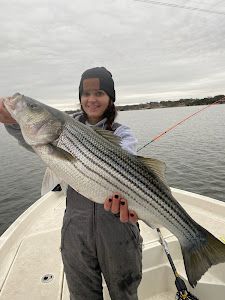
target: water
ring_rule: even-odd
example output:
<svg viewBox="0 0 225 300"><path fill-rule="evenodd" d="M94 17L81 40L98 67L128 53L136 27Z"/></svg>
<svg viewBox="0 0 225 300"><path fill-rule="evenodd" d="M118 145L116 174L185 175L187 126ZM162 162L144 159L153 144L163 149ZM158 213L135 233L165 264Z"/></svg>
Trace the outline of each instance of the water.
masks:
<svg viewBox="0 0 225 300"><path fill-rule="evenodd" d="M225 202L224 190L225 172L225 105L218 105L207 109L190 119L148 146L139 152L139 155L150 156L165 161L167 166L166 176L170 186L212 197ZM0 126L0 135L1 139L0 154L0 234L4 232L15 219L26 209L40 197L41 183L45 169L44 165L36 155L18 146L16 140L7 134L3 126ZM160 133L164 131L186 116L202 108L203 107L183 107L135 111L127 111L119 113L118 121L131 127L139 141L140 147Z"/></svg>
<svg viewBox="0 0 225 300"><path fill-rule="evenodd" d="M0 137L1 141L0 148L0 234L5 231L14 220L33 203L40 197L41 182L44 172L44 165L40 159L35 154L28 151L19 146L16 140L7 133L4 126L0 125Z"/></svg>

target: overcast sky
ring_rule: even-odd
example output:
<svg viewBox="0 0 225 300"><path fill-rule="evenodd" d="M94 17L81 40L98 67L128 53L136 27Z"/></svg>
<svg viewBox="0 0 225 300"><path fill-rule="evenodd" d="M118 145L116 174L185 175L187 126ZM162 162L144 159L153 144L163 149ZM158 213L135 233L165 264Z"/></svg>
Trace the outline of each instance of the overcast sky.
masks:
<svg viewBox="0 0 225 300"><path fill-rule="evenodd" d="M115 83L117 98L117 104L164 100L175 100L180 98L212 96L225 93L225 15L209 14L194 10L189 10L130 0L69 0L65 1L53 0L0 0L0 96L10 96L17 91L41 101L63 108L78 102L78 87L81 74L86 69L97 66L104 66L112 72ZM161 0L161 2L177 4L225 12L225 2L220 0Z"/></svg>

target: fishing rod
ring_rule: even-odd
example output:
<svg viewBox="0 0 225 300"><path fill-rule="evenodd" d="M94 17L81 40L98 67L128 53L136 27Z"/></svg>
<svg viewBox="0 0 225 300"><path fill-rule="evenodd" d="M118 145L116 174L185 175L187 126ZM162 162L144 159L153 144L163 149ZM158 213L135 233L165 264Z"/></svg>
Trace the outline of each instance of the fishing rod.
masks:
<svg viewBox="0 0 225 300"><path fill-rule="evenodd" d="M189 119L198 114L204 110L210 107L219 103L220 102L224 102L225 100L225 95L224 97L210 104L191 114L187 116L183 119L181 120L177 123L173 125L166 130L161 133L153 138L150 142L147 143L143 146L137 149L137 153L138 152L147 146L160 138L169 132Z"/></svg>
<svg viewBox="0 0 225 300"><path fill-rule="evenodd" d="M189 292L186 285L184 281L180 276L177 271L174 263L172 259L171 255L169 251L168 245L161 232L159 228L156 228L159 238L160 242L167 256L167 257L172 269L175 276L175 283L177 290L177 292L175 298L177 300L199 300L199 299ZM177 123L158 135L149 142L147 143L142 147L137 150L137 152L144 148L148 145L152 143L160 138L167 133L186 121L197 114L201 112L207 108L211 107L211 106L225 101L225 97L224 97L220 99L219 99L203 108L190 115L189 115Z"/></svg>
<svg viewBox="0 0 225 300"><path fill-rule="evenodd" d="M177 300L199 300L199 299L189 292L184 281L180 276L177 271L174 263L170 254L167 242L166 241L163 237L161 232L159 228L155 229L157 230L160 240L161 245L162 245L164 250L166 254L172 269L175 276L175 283L177 290L177 292L175 298Z"/></svg>

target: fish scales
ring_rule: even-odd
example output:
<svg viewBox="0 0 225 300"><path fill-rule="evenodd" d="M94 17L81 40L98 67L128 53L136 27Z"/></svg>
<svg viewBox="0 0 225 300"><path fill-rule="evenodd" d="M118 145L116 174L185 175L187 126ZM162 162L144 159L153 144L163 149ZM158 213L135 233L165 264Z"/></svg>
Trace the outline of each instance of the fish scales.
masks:
<svg viewBox="0 0 225 300"><path fill-rule="evenodd" d="M102 164L104 160L104 156L101 154L103 154L101 151L99 156L101 156L100 161ZM107 164L107 168L108 166L108 164L111 158L112 157L108 156L105 161ZM98 149L96 148L95 147L94 155L97 156L98 156L98 154L96 150ZM114 168L114 170L118 171L119 171L118 169L116 170L116 168ZM87 148L87 145L85 145L85 148ZM117 161L118 165L119 165L118 159ZM113 167L113 164L111 164L111 167ZM99 166L102 168L102 165ZM90 141L89 138L88 141ZM94 152L90 153L93 154L93 153ZM114 166L116 166L115 163ZM114 160L113 163L115 162Z"/></svg>
<svg viewBox="0 0 225 300"><path fill-rule="evenodd" d="M173 215L174 210L180 212L167 196L164 197L165 202L161 201L164 195L164 191L156 188L156 185L150 185L150 180L143 175L148 175L144 166L137 165L137 160L132 160L133 156L130 155L131 160L127 160L127 153L124 154L119 147L113 145L103 138L103 143L104 147L99 147L99 142L97 143L96 133L91 131L90 129L86 130L85 138L83 138L82 131L76 128L81 128L80 123L79 126L73 127L73 132L71 129L72 126L68 126L66 134L67 134L66 139L70 141L69 151L74 151L75 156L81 157L82 152L78 149L74 149L74 140L77 140L81 144L85 144L84 149L89 149L88 161L94 163L90 168L96 175L104 169L106 174L101 178L107 178L113 185L113 177L105 175L115 171L117 174L117 178L113 188L120 191L128 197L140 205L146 204L145 208L149 209L149 205L159 212L154 215L158 217L161 212L162 208L164 208L163 212L167 212L164 216L169 222L173 221L171 226L175 226L173 219L167 216ZM180 225L183 228L182 233L186 236L192 236L189 238L193 238L195 233L187 233L186 230L191 229L187 225L187 219L185 219L182 212L180 214L181 220L177 219L178 224L177 229ZM136 197L132 197L128 190L125 191L123 187L129 187L135 196ZM141 189L140 181L145 182L144 189ZM117 185L119 181L123 186L121 191L121 186ZM126 185L126 181L131 182L130 186ZM121 172L121 180L118 176L118 172ZM137 175L133 177L134 170L136 171ZM96 172L96 165L100 168ZM115 155L115 152L119 152L120 155ZM153 193L153 187L155 187L155 191ZM95 159L99 157L99 161ZM165 203L169 204L166 207ZM149 203L152 198L151 204ZM139 172L140 168L142 172Z"/></svg>
<svg viewBox="0 0 225 300"><path fill-rule="evenodd" d="M108 161L110 157L108 157L106 161L107 162ZM96 147L95 150L95 155L97 155L96 151ZM107 163L107 171L109 166ZM90 141L90 139L87 140ZM147 200L146 203L148 203ZM118 164L118 159L117 162ZM151 196L153 195L148 195ZM126 169L125 171L127 171ZM91 138L91 137L90 136L90 138ZM102 153L101 152L101 154L102 154ZM134 181L134 183L135 183L135 182ZM138 187L138 186L137 185L137 187ZM135 190L134 191L135 193ZM148 190L147 189L147 191L148 191ZM146 194L146 191L145 192ZM138 196L138 195L137 194L137 196ZM140 196L140 195L139 194L139 196ZM134 200L135 200L135 199L134 198ZM145 200L145 199L144 198L144 200Z"/></svg>
<svg viewBox="0 0 225 300"><path fill-rule="evenodd" d="M102 182L111 188L107 188L107 189L112 191L113 193L113 190L118 189L118 182L115 181L113 176L111 179L112 179L111 182L108 180L107 176L103 175L102 172L105 169L106 172L107 170L107 175L109 171L104 168L104 165L102 161L101 160L99 165L98 162L99 161L93 161L94 165L95 163L95 168L94 170L92 165L90 165L90 164L92 161L91 156L86 153L84 153L81 162L82 160L82 164L87 168L88 173L84 173L84 176L86 176L85 174L93 173L92 174L91 178L89 175L90 180L91 179L96 178L96 176L100 178L100 180L99 184L103 183ZM82 153L82 151L81 147L79 147L77 148L80 154L79 153L79 157ZM101 172L98 172L98 170L96 170L96 166L99 166L99 169ZM120 189L124 190L123 189L124 185L121 185ZM105 188L104 184L103 187ZM95 176L93 176L94 173ZM117 182L117 186L116 184ZM125 193L125 190L124 191Z"/></svg>
<svg viewBox="0 0 225 300"><path fill-rule="evenodd" d="M108 155L108 156L104 154L106 153L107 153L108 148L104 153L100 150L100 155L98 155L97 150L98 150L97 146L92 148L94 149L94 155L96 158L96 156L100 157L102 163L104 160L104 156L105 158L105 162L109 162L111 159L112 161L111 167L112 166L117 171L121 171L117 168L116 167L120 165L120 161L118 161L118 156L116 157L115 155L115 159L112 160L112 159L113 157ZM127 162L124 165L125 159L122 158L122 162L121 167L123 163L124 168L125 167L129 165ZM125 170L129 175L130 171L129 173L130 169L132 172L132 168L128 169L126 168ZM74 136L73 134L70 141L72 142L74 140L72 140ZM132 179L132 177L134 174L132 173L130 178ZM85 148L89 147L88 146L86 143ZM126 176L126 173L123 173L123 176ZM87 139L88 142L90 142L90 139ZM103 147L104 150L107 147ZM81 143L84 141L80 140ZM115 165L115 161L116 159L116 163ZM93 153L93 152L91 153L92 155ZM112 153L113 155L113 150ZM79 152L78 150L77 152ZM76 153L75 155L77 155ZM104 155L102 155L103 153ZM72 135L72 132L71 133ZM72 144L71 145L72 147ZM138 173L138 170L137 171ZM147 184L147 181L146 182Z"/></svg>

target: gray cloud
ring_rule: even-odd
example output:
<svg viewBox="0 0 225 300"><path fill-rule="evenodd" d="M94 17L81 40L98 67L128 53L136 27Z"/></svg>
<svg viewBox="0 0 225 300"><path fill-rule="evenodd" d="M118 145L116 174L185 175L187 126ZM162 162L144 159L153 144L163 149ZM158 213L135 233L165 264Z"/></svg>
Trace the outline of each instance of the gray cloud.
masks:
<svg viewBox="0 0 225 300"><path fill-rule="evenodd" d="M208 96L225 93L225 71L224 67L225 55L225 16L202 13L195 11L152 5L148 3L126 0L110 1L106 0L90 1L86 0L74 1L44 0L10 1L2 0L0 15L1 24L0 41L0 61L1 71L0 90L1 95L10 95L17 91L52 104L73 104L78 97L77 89L81 73L86 69L95 66L106 66L113 74L116 86L118 103L132 103L142 101L176 99L183 97L197 97ZM179 1L169 0L170 3L182 3L186 5L216 10L225 11L224 2L217 0L206 1L188 0Z"/></svg>

